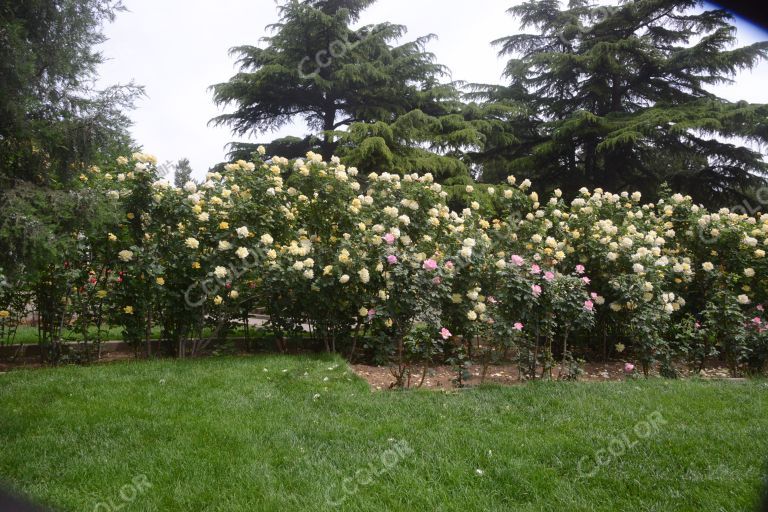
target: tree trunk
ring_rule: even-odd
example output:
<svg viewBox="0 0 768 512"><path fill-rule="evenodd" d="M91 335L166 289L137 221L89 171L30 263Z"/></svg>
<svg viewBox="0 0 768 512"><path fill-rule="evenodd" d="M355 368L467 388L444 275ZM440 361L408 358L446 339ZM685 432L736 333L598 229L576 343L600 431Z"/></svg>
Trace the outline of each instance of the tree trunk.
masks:
<svg viewBox="0 0 768 512"><path fill-rule="evenodd" d="M321 149L320 151L325 161L329 161L337 149L338 143L334 141L334 136L327 132L335 130L336 111L336 107L331 107L324 113L323 128L323 138L321 142Z"/></svg>

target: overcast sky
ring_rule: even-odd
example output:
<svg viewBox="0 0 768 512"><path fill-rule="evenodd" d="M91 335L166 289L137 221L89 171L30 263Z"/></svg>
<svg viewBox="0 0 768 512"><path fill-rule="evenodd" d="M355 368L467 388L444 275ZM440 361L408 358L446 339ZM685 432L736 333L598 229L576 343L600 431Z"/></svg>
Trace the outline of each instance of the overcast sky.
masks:
<svg viewBox="0 0 768 512"><path fill-rule="evenodd" d="M212 84L226 81L237 71L227 49L244 44L257 44L267 33L264 26L277 21L277 9L274 0L123 0L129 12L120 13L115 21L104 29L109 40L101 48L108 61L100 67L100 85L134 82L145 86L147 95L131 115L135 140L162 162L188 157L198 179L212 166L225 159L225 144L235 139L226 128L207 127L207 121L219 113L207 88ZM360 24L388 21L409 27L408 40L431 33L439 37L427 48L437 55L437 60L451 69L453 79L484 83L499 83L505 59L498 59L489 41L517 32L517 22L504 11L520 0L380 0L364 13ZM717 89L720 95L730 100L741 99L768 104L768 62L739 76L736 85ZM738 23L740 44L745 44L768 39L768 33L740 19ZM288 134L301 136L306 129L300 124L257 138L264 141Z"/></svg>

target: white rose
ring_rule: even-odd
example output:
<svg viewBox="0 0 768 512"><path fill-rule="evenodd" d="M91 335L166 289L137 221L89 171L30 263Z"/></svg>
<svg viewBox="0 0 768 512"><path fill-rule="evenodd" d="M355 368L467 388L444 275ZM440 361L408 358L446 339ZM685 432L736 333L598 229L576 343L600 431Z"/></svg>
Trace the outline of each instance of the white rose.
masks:
<svg viewBox="0 0 768 512"><path fill-rule="evenodd" d="M129 250L123 250L118 253L118 255L119 259L124 262L128 262L132 260L134 256L133 252Z"/></svg>

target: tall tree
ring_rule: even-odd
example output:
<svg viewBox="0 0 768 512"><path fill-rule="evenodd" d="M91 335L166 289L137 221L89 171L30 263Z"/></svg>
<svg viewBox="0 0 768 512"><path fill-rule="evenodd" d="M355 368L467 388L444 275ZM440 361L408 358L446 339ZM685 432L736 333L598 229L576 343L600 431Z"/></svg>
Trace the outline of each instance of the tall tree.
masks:
<svg viewBox="0 0 768 512"><path fill-rule="evenodd" d="M536 27L536 33L524 33L497 40L501 56L511 56L505 71L510 86L485 88L486 99L528 105L532 113L521 141L502 149L510 159L509 170L522 170L538 178L539 182L573 191L583 185L600 186L614 190L639 189L652 196L663 182L710 204L731 204L752 187L762 184L768 168L761 155L744 142L768 143L768 105L726 101L710 91L713 85L731 82L738 70L750 68L768 55L768 41L733 49L737 34L730 15L724 10L701 10L702 2L695 0L638 0L613 6L595 5L586 0L571 0L563 10L558 0L527 1L507 11L518 18L523 28Z"/></svg>
<svg viewBox="0 0 768 512"><path fill-rule="evenodd" d="M190 162L188 158L182 158L175 164L174 169L174 182L175 186L180 188L184 186L184 184L191 180L191 176L193 171L191 167Z"/></svg>
<svg viewBox="0 0 768 512"><path fill-rule="evenodd" d="M424 47L433 35L402 44L392 44L406 33L405 26L383 23L354 29L350 27L374 0L289 0L279 7L280 22L269 27L275 35L265 38L266 47L242 46L231 49L231 53L238 56L241 71L227 82L212 86L215 101L219 106L236 105L235 111L214 118L212 122L218 125L229 125L237 135L276 129L300 117L321 137L320 150L327 159L338 148L338 140L334 132L355 123L391 122L412 110L419 109L430 116L444 113L444 102L455 98L457 93L454 87L440 83L438 79L447 72Z"/></svg>
<svg viewBox="0 0 768 512"><path fill-rule="evenodd" d="M97 163L106 155L129 147L131 142L127 131L130 121L124 112L143 91L132 85L111 87L102 91L94 90L92 85L97 67L104 59L95 47L106 39L102 32L102 24L109 21L123 8L119 0L0 0L0 183L4 189L23 181L45 184L64 183L73 176L78 176L81 167Z"/></svg>

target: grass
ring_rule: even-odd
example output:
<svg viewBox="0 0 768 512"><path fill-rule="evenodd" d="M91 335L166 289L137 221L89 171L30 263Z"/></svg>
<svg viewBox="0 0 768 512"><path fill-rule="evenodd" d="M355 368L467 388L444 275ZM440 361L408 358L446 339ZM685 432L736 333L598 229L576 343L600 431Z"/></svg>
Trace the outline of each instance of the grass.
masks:
<svg viewBox="0 0 768 512"><path fill-rule="evenodd" d="M27 326L19 326L13 340L13 344L23 344L25 345L38 343L38 331L37 327ZM101 341L123 341L122 327L108 327L102 331ZM66 330L61 337L66 341L82 341L83 339L81 332ZM245 329L233 329L228 334L229 337L245 337ZM161 327L157 326L152 329L151 339L160 339L161 335ZM209 336L213 332L212 328L207 327L203 329L203 336ZM89 332L92 337L95 337L97 331L95 327L90 327ZM252 327L249 334L253 337L257 329Z"/></svg>
<svg viewBox="0 0 768 512"><path fill-rule="evenodd" d="M451 393L424 391L372 393L338 358L266 356L179 361L136 362L8 373L0 376L0 474L9 484L47 504L73 511L109 510L138 511L291 511L296 510L403 511L616 511L741 511L753 508L768 452L768 383L758 380L744 383L661 380L583 384L535 383L508 388L486 387ZM621 456L599 451L610 447Z"/></svg>

